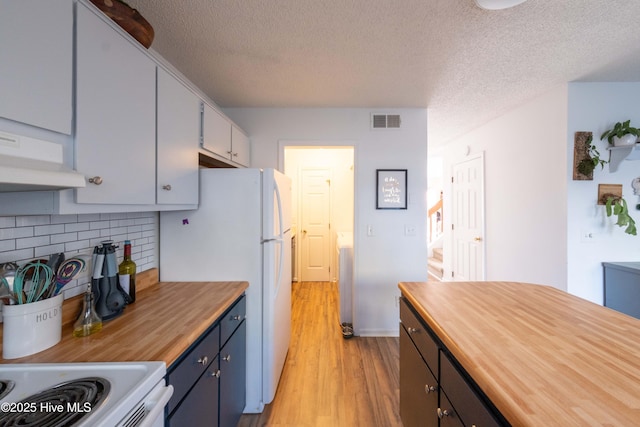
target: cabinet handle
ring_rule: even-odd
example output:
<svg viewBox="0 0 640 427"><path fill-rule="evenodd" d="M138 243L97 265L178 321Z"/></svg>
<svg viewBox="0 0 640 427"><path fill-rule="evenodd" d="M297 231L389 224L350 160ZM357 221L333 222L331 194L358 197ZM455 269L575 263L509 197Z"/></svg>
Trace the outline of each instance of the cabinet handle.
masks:
<svg viewBox="0 0 640 427"><path fill-rule="evenodd" d="M238 157L238 153L233 153L232 156L234 157Z"/></svg>
<svg viewBox="0 0 640 427"><path fill-rule="evenodd" d="M418 329L410 327L408 329L408 333L411 334L417 333L418 331Z"/></svg>
<svg viewBox="0 0 640 427"><path fill-rule="evenodd" d="M221 359L224 361L230 362L231 360L231 355L229 354Z"/></svg>
<svg viewBox="0 0 640 427"><path fill-rule="evenodd" d="M168 185L163 185L162 188L164 190L171 191L172 188L170 184L166 184Z"/></svg>
<svg viewBox="0 0 640 427"><path fill-rule="evenodd" d="M97 185L101 185L103 181L103 179L99 176L94 176L96 177L89 178L88 181L90 183Z"/></svg>
<svg viewBox="0 0 640 427"><path fill-rule="evenodd" d="M232 316L231 319L233 321L239 321L241 320L241 316L239 315L234 315L236 316Z"/></svg>
<svg viewBox="0 0 640 427"><path fill-rule="evenodd" d="M437 408L437 413L439 418L442 419L442 418L450 416L450 414L446 409L442 410L441 408Z"/></svg>
<svg viewBox="0 0 640 427"><path fill-rule="evenodd" d="M214 372L211 372L210 375L212 377L219 378L221 373L221 372L219 369Z"/></svg>
<svg viewBox="0 0 640 427"><path fill-rule="evenodd" d="M207 365L208 361L208 357L207 356L203 356L197 360L197 363L203 365Z"/></svg>
<svg viewBox="0 0 640 427"><path fill-rule="evenodd" d="M427 384L426 386L425 384L425 393L428 394L432 392L436 392L437 390L438 389L434 386L431 386Z"/></svg>
<svg viewBox="0 0 640 427"><path fill-rule="evenodd" d="M230 150L226 152L228 153L227 154L231 155L234 153Z"/></svg>

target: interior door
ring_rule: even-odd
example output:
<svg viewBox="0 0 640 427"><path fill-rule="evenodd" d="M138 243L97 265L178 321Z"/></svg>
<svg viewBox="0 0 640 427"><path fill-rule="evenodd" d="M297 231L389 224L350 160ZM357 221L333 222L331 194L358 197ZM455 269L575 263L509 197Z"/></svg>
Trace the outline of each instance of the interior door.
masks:
<svg viewBox="0 0 640 427"><path fill-rule="evenodd" d="M310 168L301 170L301 189L302 193L300 242L301 258L300 274L302 281L330 281L330 180L331 174L330 169L316 169Z"/></svg>
<svg viewBox="0 0 640 427"><path fill-rule="evenodd" d="M458 281L469 281L484 280L484 267L485 263L484 256L484 179L483 156L479 155L468 159L453 166L452 199L452 232L453 240L452 263L452 279Z"/></svg>

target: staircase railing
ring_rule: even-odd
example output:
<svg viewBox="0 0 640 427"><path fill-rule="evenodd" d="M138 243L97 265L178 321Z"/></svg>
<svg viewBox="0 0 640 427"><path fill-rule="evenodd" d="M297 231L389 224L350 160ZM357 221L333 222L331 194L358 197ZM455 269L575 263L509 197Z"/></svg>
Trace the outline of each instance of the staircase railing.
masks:
<svg viewBox="0 0 640 427"><path fill-rule="evenodd" d="M443 233L443 205L442 192L440 192L440 198L428 211L429 233L429 243L433 242L433 241Z"/></svg>

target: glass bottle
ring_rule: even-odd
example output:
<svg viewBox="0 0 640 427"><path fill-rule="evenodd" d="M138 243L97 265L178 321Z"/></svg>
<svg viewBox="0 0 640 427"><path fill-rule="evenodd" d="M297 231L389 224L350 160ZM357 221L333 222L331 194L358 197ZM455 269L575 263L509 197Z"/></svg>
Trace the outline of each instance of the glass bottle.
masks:
<svg viewBox="0 0 640 427"><path fill-rule="evenodd" d="M119 279L121 288L129 295L131 303L135 302L136 294L136 264L131 258L131 244L129 240L124 240L124 259L119 265Z"/></svg>
<svg viewBox="0 0 640 427"><path fill-rule="evenodd" d="M84 295L82 310L74 324L73 336L78 337L83 337L98 332L102 329L102 320L96 310L94 300L94 296L91 290L91 286L90 283Z"/></svg>

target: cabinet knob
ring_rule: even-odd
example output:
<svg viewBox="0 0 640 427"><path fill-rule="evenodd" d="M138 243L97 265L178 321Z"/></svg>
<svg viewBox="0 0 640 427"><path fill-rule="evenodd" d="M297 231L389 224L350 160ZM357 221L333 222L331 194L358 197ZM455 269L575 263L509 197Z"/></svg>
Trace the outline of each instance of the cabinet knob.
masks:
<svg viewBox="0 0 640 427"><path fill-rule="evenodd" d="M238 157L238 153L233 153L232 156L234 157Z"/></svg>
<svg viewBox="0 0 640 427"><path fill-rule="evenodd" d="M207 365L208 361L208 357L207 356L203 356L197 360L197 363L203 365Z"/></svg>
<svg viewBox="0 0 640 427"><path fill-rule="evenodd" d="M229 354L221 359L224 361L229 362L231 361L231 355Z"/></svg>
<svg viewBox="0 0 640 427"><path fill-rule="evenodd" d="M210 376L212 377L219 378L220 376L221 371L219 369L214 372L210 372Z"/></svg>
<svg viewBox="0 0 640 427"><path fill-rule="evenodd" d="M439 418L442 419L442 418L450 416L450 413L445 409L437 408L437 413Z"/></svg>
<svg viewBox="0 0 640 427"><path fill-rule="evenodd" d="M227 154L231 155L234 153L230 150L226 152L228 153Z"/></svg>
<svg viewBox="0 0 640 427"><path fill-rule="evenodd" d="M426 386L425 384L425 393L427 394L438 391L436 390L438 389L434 386L431 386L427 384Z"/></svg>
<svg viewBox="0 0 640 427"><path fill-rule="evenodd" d="M97 185L101 185L103 181L103 180L100 176L96 176L88 179L88 182Z"/></svg>
<svg viewBox="0 0 640 427"><path fill-rule="evenodd" d="M172 188L170 184L166 184L168 185L163 185L162 188L164 190L171 191Z"/></svg>
<svg viewBox="0 0 640 427"><path fill-rule="evenodd" d="M231 320L235 321L239 321L241 320L241 316L239 315L234 315L236 316L232 316L231 319Z"/></svg>
<svg viewBox="0 0 640 427"><path fill-rule="evenodd" d="M418 329L410 327L407 330L409 334L413 334L418 332Z"/></svg>
<svg viewBox="0 0 640 427"><path fill-rule="evenodd" d="M474 241L478 242L482 241L482 237L478 236L474 238Z"/></svg>

